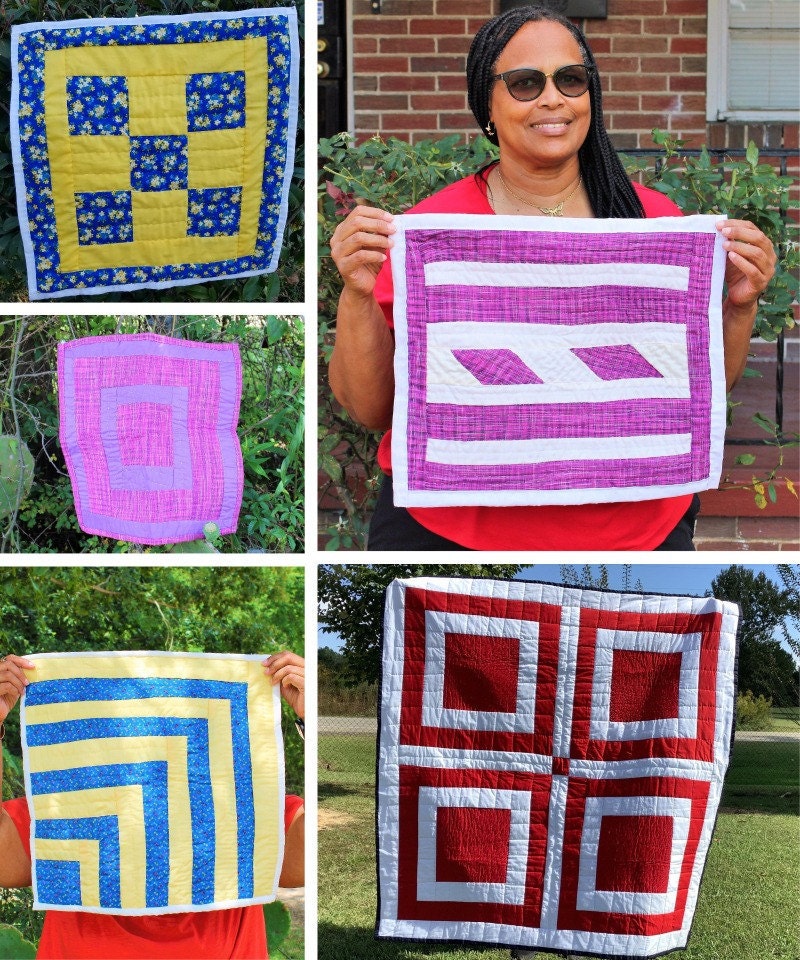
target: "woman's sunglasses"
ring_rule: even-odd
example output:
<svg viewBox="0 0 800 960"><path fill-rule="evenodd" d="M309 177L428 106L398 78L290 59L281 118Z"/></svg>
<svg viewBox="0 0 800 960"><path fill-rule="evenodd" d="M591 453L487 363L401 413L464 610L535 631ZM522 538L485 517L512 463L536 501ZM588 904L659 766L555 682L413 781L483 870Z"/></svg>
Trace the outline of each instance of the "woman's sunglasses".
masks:
<svg viewBox="0 0 800 960"><path fill-rule="evenodd" d="M551 74L532 68L522 68L510 70L500 74L491 76L493 80L502 79L512 97L519 101L530 101L540 97L545 87L547 78L551 77L558 91L568 97L577 97L586 93L593 68L580 64L562 66Z"/></svg>

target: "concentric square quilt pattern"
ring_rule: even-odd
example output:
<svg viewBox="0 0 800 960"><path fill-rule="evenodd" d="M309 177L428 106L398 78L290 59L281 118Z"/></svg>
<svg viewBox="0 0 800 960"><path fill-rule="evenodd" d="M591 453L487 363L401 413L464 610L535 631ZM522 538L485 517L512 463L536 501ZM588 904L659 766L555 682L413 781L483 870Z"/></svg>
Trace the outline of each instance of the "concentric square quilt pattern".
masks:
<svg viewBox="0 0 800 960"><path fill-rule="evenodd" d="M397 217L392 258L396 352L392 456L395 505L420 507L564 504L652 499L716 487L720 476L725 426L725 383L721 312L724 253L714 216L668 217L645 220L595 220L466 215L417 214Z"/></svg>
<svg viewBox="0 0 800 960"><path fill-rule="evenodd" d="M235 13L34 23L12 28L12 142L20 219L31 299L169 286L262 273L276 269L286 218L298 109L299 56L295 8L278 8Z"/></svg>
<svg viewBox="0 0 800 960"><path fill-rule="evenodd" d="M279 693L265 678L260 657L129 652L114 654L51 654L32 656L37 670L22 699L21 716L26 793L31 814L32 869L35 909L138 915L199 911L266 902L275 898L282 857L284 786Z"/></svg>
<svg viewBox="0 0 800 960"><path fill-rule="evenodd" d="M379 878L378 937L400 939L462 941L594 954L648 957L686 946L729 758L734 713L737 606L715 599L602 592L527 582L421 578L392 582L386 595L379 738L377 839Z"/></svg>
<svg viewBox="0 0 800 960"><path fill-rule="evenodd" d="M241 362L237 343L200 343L150 334L93 337L58 344L60 439L72 484L79 525L87 533L143 544L163 544L202 539L206 523L215 523L222 535L236 531L243 489L243 465L237 430L241 385Z"/></svg>

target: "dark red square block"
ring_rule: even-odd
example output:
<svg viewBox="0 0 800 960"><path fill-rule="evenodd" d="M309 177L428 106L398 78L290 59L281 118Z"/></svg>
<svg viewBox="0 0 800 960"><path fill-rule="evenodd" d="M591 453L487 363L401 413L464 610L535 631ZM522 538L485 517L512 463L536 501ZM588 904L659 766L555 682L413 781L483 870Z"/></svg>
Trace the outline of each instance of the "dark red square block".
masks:
<svg viewBox="0 0 800 960"><path fill-rule="evenodd" d="M445 657L443 702L446 709L512 713L516 712L519 663L519 639L456 633L445 633Z"/></svg>
<svg viewBox="0 0 800 960"><path fill-rule="evenodd" d="M507 809L497 809L457 807L444 807L437 810L436 845L436 881L442 882L505 883L507 878L508 856L511 822L511 811Z"/></svg>
<svg viewBox="0 0 800 960"><path fill-rule="evenodd" d="M668 887L673 830L673 818L668 816L645 816L607 815L602 818L598 848L596 888L600 890L621 891L640 893L665 893Z"/></svg>
<svg viewBox="0 0 800 960"><path fill-rule="evenodd" d="M615 649L613 655L610 709L610 721L615 722L645 721L679 717L679 699L681 654L619 649Z"/></svg>

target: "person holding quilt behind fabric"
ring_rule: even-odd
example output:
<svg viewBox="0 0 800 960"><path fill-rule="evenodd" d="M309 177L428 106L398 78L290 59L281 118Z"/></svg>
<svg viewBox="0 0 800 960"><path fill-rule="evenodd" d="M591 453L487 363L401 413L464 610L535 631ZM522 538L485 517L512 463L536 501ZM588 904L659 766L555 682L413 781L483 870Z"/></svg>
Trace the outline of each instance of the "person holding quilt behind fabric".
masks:
<svg viewBox="0 0 800 960"><path fill-rule="evenodd" d="M148 916L124 916L65 911L47 911L36 957L62 960L84 958L169 960L175 958L219 960L223 958L264 958L268 956L266 930L262 905L226 909ZM0 887L25 887L31 885L30 816L26 799L20 798L3 803L0 809ZM300 797L287 795L284 809L285 847L280 882L281 886L302 886L304 882L304 804ZM264 660L265 674L270 681L281 685L281 694L300 718L304 718L304 659L286 650ZM3 723L28 684L27 673L36 669L32 662L18 656L10 655L0 659L0 740L3 734ZM2 779L2 756L0 752L0 783Z"/></svg>
<svg viewBox="0 0 800 960"><path fill-rule="evenodd" d="M604 128L598 70L583 34L568 20L541 6L514 8L486 23L474 38L467 62L468 101L479 125L499 148L499 160L414 206L410 213L452 213L613 218L643 218L680 215L680 210L662 194L630 182ZM633 549L690 550L698 499L690 494L642 501L562 506L397 508L393 505L389 436L386 432L377 457L386 476L370 530L369 549ZM338 307L336 342L329 369L332 392L354 419L373 430L391 428L394 387L393 291L389 259L394 229L391 215L379 209L358 205L337 228L331 240L331 254L345 283ZM722 308L726 380L729 390L742 374L759 298L773 274L776 257L770 240L754 225L743 220L720 220L726 258L727 295Z"/></svg>

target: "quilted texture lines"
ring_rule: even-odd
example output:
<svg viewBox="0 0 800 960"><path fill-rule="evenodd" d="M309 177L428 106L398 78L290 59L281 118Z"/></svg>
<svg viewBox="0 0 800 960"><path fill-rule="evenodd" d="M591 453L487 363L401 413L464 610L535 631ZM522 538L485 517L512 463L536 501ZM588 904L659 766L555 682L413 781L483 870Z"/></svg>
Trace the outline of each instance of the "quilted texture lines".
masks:
<svg viewBox="0 0 800 960"><path fill-rule="evenodd" d="M298 109L298 52L296 12L292 7L248 12L33 24L13 28L12 148L31 299L192 283L201 280L254 275L276 269L286 216Z"/></svg>
<svg viewBox="0 0 800 960"><path fill-rule="evenodd" d="M147 334L87 338L59 344L60 437L72 483L80 526L89 533L146 544L169 543L202 538L204 524L214 521L222 534L233 532L237 526L243 483L241 451L236 430L241 390L241 364L236 343L203 344Z"/></svg>
<svg viewBox="0 0 800 960"><path fill-rule="evenodd" d="M651 956L686 944L728 760L733 712L737 607L711 599L619 594L521 582L421 579L393 582L386 594L378 790L379 936L428 940L454 940L632 956Z"/></svg>
<svg viewBox="0 0 800 960"><path fill-rule="evenodd" d="M32 823L32 874L36 908L130 915L188 912L267 902L275 896L282 851L283 779L279 697L264 682L259 657L142 653L50 655L36 656L36 677L26 691L21 715L26 788Z"/></svg>
<svg viewBox="0 0 800 960"><path fill-rule="evenodd" d="M395 297L395 399L392 456L396 503L403 506L524 505L640 500L714 487L721 467L725 391L721 333L721 288L724 262L713 216L649 220L591 221L514 217L411 215L399 218L392 263Z"/></svg>

